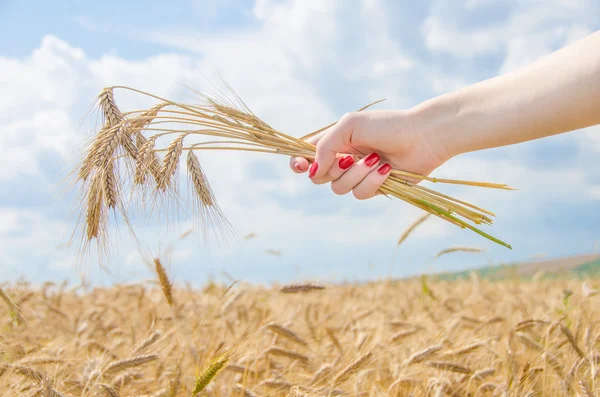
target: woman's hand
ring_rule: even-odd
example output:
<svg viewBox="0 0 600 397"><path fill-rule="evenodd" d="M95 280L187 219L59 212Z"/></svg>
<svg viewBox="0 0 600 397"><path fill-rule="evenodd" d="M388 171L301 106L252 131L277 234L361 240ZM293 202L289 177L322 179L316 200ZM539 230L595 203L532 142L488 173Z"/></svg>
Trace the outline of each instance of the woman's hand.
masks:
<svg viewBox="0 0 600 397"><path fill-rule="evenodd" d="M291 169L298 173L309 172L310 179L317 184L331 183L332 190L339 195L348 194L351 190L357 199L367 199L376 195L379 188L390 174L391 168L427 176L450 157L435 134L424 129L415 110L390 111L385 110L354 112L345 115L333 126L306 141L316 144L316 159L311 164L306 158L294 157L290 160Z"/></svg>

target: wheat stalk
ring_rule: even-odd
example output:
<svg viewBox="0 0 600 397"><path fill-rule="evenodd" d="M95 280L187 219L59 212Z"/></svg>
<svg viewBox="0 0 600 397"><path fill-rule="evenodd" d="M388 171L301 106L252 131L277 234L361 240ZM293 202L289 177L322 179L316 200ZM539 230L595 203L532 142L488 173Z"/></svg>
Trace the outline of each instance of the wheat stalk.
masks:
<svg viewBox="0 0 600 397"><path fill-rule="evenodd" d="M579 347L575 338L571 331L564 325L561 322L560 326L561 332L564 334L571 345L580 358L584 358L586 356L583 352Z"/></svg>
<svg viewBox="0 0 600 397"><path fill-rule="evenodd" d="M447 371L458 373L466 374L470 374L474 371L462 365L456 363L443 361L428 361L424 364L430 367Z"/></svg>
<svg viewBox="0 0 600 397"><path fill-rule="evenodd" d="M306 363L309 361L309 357L303 354L276 346L273 346L264 351L264 355L271 355L291 358L291 359L300 361L301 362Z"/></svg>
<svg viewBox="0 0 600 397"><path fill-rule="evenodd" d="M371 362L374 356L373 352L367 352L361 356L351 363L335 376L333 380L333 385L335 386L339 385L349 379L353 375L358 372L366 365Z"/></svg>
<svg viewBox="0 0 600 397"><path fill-rule="evenodd" d="M155 270L158 276L161 288L164 296L169 306L173 307L173 302L172 285L168 277L166 270L162 264L159 258L155 258L154 261L155 266Z"/></svg>
<svg viewBox="0 0 600 397"><path fill-rule="evenodd" d="M111 362L106 368L104 372L109 374L113 373L117 373L130 368L140 366L159 359L157 355L152 354L150 355L142 355L120 360Z"/></svg>
<svg viewBox="0 0 600 397"><path fill-rule="evenodd" d="M416 352L407 359L404 364L406 366L423 361L426 358L436 353L443 349L442 345L432 345L422 350L417 352Z"/></svg>
<svg viewBox="0 0 600 397"><path fill-rule="evenodd" d="M476 247L449 247L451 248L444 249L440 251L436 254L434 258L436 259L443 255L445 255L451 253L459 252L474 253L478 253L485 252L485 249L480 248Z"/></svg>
<svg viewBox="0 0 600 397"><path fill-rule="evenodd" d="M220 102L207 97L204 104L199 106L171 101L133 88L118 86L104 89L99 96L99 102L105 122L85 154L79 168L78 179L84 181L83 187L88 190L88 199L84 211L90 220L86 225L87 240L97 239L100 244L104 245L107 217L102 215L109 209L116 209L127 219L128 208L116 208L121 192L113 187L130 186L132 195L136 195L136 187L150 185L148 173L152 174L155 185L154 192L170 192L176 196L176 186L173 181L181 155L184 151L188 152L187 171L202 209L216 207L216 202L194 152L202 150L230 150L304 157L310 160L314 159L315 145L276 130L253 114L232 90L233 100L227 98ZM403 200L431 214L464 228L469 229L501 245L511 247L472 225L492 224L492 213L475 206L412 183L404 179L418 177L427 181L502 189L511 189L505 185L442 179L419 176L405 171L393 170L391 175L380 188L381 193ZM123 113L115 103L114 92L117 88L159 100L159 104L147 110L139 110ZM121 175L110 170L122 169L113 162L135 160L133 172L123 172L124 183L115 183L115 178ZM228 224L223 214L215 209L210 220L215 221L217 226L225 228ZM155 147L158 138L169 137L176 135L165 149ZM95 178L90 182L91 173L102 175L104 189L99 190ZM198 137L210 137L215 140L195 142ZM161 152L165 152L162 162L157 155ZM97 196L103 195L104 205ZM189 139L189 146L183 143ZM399 242L408 236L409 231Z"/></svg>
<svg viewBox="0 0 600 397"><path fill-rule="evenodd" d="M12 297L1 288L0 289L0 298L5 302L9 309L11 316L17 325L25 323L25 319L22 314L19 306Z"/></svg>
<svg viewBox="0 0 600 397"><path fill-rule="evenodd" d="M290 340L293 342L308 348L308 343L295 332L292 330L282 325L272 322L264 326L266 329L274 333Z"/></svg>
<svg viewBox="0 0 600 397"><path fill-rule="evenodd" d="M164 158L162 166L159 173L161 178L158 184L158 189L166 190L171 182L171 178L175 175L181 154L183 150L183 141L186 136L187 135L183 134L172 141L169 145L166 150L166 154Z"/></svg>
<svg viewBox="0 0 600 397"><path fill-rule="evenodd" d="M150 336L145 339L141 341L132 348L132 355L138 354L156 342L162 335L159 331L154 331Z"/></svg>
<svg viewBox="0 0 600 397"><path fill-rule="evenodd" d="M408 237L416 228L428 219L431 215L431 213L426 213L410 225L403 233L400 237L397 242L396 247L399 247Z"/></svg>
<svg viewBox="0 0 600 397"><path fill-rule="evenodd" d="M196 378L196 382L192 394L194 396L204 390L207 385L221 372L227 363L229 359L229 355L221 355L223 356L216 357L201 375Z"/></svg>
<svg viewBox="0 0 600 397"><path fill-rule="evenodd" d="M210 207L214 206L214 197L207 179L201 167L197 156L193 151L189 151L187 158L187 168L194 188L203 207Z"/></svg>
<svg viewBox="0 0 600 397"><path fill-rule="evenodd" d="M281 287L280 292L283 293L296 293L316 291L325 289L325 287L321 285L310 283L305 283L303 284L292 284Z"/></svg>

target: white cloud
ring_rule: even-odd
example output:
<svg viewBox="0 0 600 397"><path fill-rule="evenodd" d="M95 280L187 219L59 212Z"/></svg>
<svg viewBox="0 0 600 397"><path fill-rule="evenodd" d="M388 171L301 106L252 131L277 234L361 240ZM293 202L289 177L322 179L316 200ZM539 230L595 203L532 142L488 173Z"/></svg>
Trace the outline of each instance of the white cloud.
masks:
<svg viewBox="0 0 600 397"><path fill-rule="evenodd" d="M507 58L502 68L502 72L521 66L588 34L591 27L598 22L590 17L591 13L600 9L599 5L587 0L576 2L563 1L539 2L524 2L516 0L509 2L471 0L466 2L465 10L472 11L491 5L496 6L511 7L508 15L490 23L482 24L477 21L468 21L478 26L464 26L464 14L459 7L449 8L445 1L434 1L432 12L423 24L423 32L426 45L429 50L448 53L458 57L470 59L482 55L502 55L507 52Z"/></svg>

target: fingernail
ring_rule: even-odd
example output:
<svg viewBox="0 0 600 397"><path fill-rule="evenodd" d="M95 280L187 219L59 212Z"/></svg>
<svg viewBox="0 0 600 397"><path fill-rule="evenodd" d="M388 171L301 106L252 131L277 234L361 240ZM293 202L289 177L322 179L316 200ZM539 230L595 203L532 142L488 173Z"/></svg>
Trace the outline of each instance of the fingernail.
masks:
<svg viewBox="0 0 600 397"><path fill-rule="evenodd" d="M311 165L309 171L309 178L312 178L316 173L318 169L318 165L317 161L314 161Z"/></svg>
<svg viewBox="0 0 600 397"><path fill-rule="evenodd" d="M295 162L294 164L294 168L298 171L303 172L307 170L303 168L305 167L301 167L302 164L299 162Z"/></svg>
<svg viewBox="0 0 600 397"><path fill-rule="evenodd" d="M354 164L355 160L354 159L351 155L346 155L348 156L345 156L339 160L339 165L340 169L345 170L347 169Z"/></svg>
<svg viewBox="0 0 600 397"><path fill-rule="evenodd" d="M365 158L364 163L369 167L373 166L375 164L380 161L380 156L376 153L372 153L367 157Z"/></svg>
<svg viewBox="0 0 600 397"><path fill-rule="evenodd" d="M384 175L390 171L391 170L391 166L387 163L378 168L378 172L379 174Z"/></svg>

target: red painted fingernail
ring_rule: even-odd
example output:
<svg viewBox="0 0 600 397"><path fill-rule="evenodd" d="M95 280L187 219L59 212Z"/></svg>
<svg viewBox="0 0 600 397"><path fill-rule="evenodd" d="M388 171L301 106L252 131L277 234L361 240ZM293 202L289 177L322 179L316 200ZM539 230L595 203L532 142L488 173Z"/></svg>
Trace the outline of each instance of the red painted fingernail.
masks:
<svg viewBox="0 0 600 397"><path fill-rule="evenodd" d="M345 156L339 160L339 165L340 169L345 170L347 169L354 164L355 160L354 159L351 155L346 155L348 156Z"/></svg>
<svg viewBox="0 0 600 397"><path fill-rule="evenodd" d="M375 164L380 161L380 156L376 153L372 153L367 157L365 158L364 163L369 167L373 166Z"/></svg>
<svg viewBox="0 0 600 397"><path fill-rule="evenodd" d="M391 166L387 163L378 168L378 172L379 174L384 175L390 171L391 170Z"/></svg>
<svg viewBox="0 0 600 397"><path fill-rule="evenodd" d="M312 178L316 173L318 169L318 165L317 161L314 161L311 165L309 171L309 178Z"/></svg>

